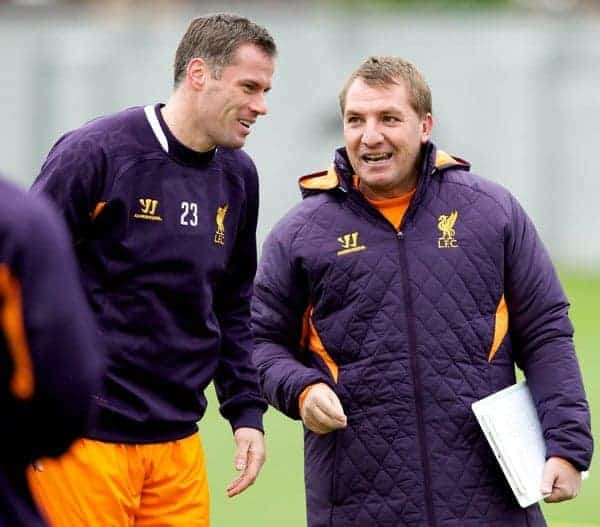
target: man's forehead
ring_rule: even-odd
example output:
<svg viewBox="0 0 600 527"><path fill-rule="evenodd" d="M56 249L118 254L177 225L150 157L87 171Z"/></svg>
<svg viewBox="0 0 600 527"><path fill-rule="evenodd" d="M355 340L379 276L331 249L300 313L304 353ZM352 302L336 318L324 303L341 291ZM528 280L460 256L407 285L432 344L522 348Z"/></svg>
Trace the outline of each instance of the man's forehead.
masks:
<svg viewBox="0 0 600 527"><path fill-rule="evenodd" d="M220 79L231 81L238 83L250 82L258 84L266 88L270 88L275 66L274 59L254 45L249 44L243 46L252 46L257 49L248 53L242 49L240 54L241 45L237 50L231 62L221 68Z"/></svg>
<svg viewBox="0 0 600 527"><path fill-rule="evenodd" d="M397 84L373 85L373 86L363 83L357 86L353 83L350 87L346 96L345 113L354 112L394 110L400 111L409 103L405 88Z"/></svg>
<svg viewBox="0 0 600 527"><path fill-rule="evenodd" d="M238 66L246 64L244 63L259 61L274 64L275 60L274 57L270 56L267 52L254 43L245 43L237 47L231 56L231 61L225 66Z"/></svg>
<svg viewBox="0 0 600 527"><path fill-rule="evenodd" d="M353 93L362 92L381 92L390 94L394 92L406 92L406 83L401 79L395 80L367 80L360 77L356 77L349 86L347 92L348 95Z"/></svg>

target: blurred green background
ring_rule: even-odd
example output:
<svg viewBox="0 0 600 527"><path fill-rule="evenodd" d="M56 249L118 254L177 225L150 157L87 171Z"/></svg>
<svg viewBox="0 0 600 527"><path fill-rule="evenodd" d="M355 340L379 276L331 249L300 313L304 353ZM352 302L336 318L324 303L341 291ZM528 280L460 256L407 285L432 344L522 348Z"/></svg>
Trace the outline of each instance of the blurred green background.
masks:
<svg viewBox="0 0 600 527"><path fill-rule="evenodd" d="M201 423L201 431L206 451L211 491L213 523L215 527L231 526L302 527L306 525L304 502L302 444L302 429L300 423L289 420L273 409L268 410L265 420L268 459L256 484L243 494L233 499L227 499L225 488L237 475L233 467L234 450L231 432L228 425L218 414L216 398L211 387L208 413ZM600 272L587 274L563 271L561 277L571 303L571 316L576 329L575 338L577 350L592 411L600 408L600 386L597 381L600 377L600 331L598 303L600 296ZM583 483L581 493L575 501L543 506L549 527L600 527L600 459L596 455L590 471L590 478Z"/></svg>

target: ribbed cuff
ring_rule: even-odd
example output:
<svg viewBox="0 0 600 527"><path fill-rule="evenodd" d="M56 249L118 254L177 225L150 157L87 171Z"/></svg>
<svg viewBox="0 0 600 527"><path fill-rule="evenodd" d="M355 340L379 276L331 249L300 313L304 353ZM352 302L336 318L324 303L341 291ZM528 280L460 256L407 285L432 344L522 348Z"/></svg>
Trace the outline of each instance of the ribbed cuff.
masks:
<svg viewBox="0 0 600 527"><path fill-rule="evenodd" d="M573 453L561 448L557 447L553 448L551 447L547 449L546 455L546 459L549 459L551 457L557 457L567 461L576 469L581 472L589 470L590 463L587 459L582 456L573 455Z"/></svg>
<svg viewBox="0 0 600 527"><path fill-rule="evenodd" d="M263 421L264 407L247 407L239 411L237 415L229 419L232 429L234 432L238 429L244 427L256 429L264 433Z"/></svg>

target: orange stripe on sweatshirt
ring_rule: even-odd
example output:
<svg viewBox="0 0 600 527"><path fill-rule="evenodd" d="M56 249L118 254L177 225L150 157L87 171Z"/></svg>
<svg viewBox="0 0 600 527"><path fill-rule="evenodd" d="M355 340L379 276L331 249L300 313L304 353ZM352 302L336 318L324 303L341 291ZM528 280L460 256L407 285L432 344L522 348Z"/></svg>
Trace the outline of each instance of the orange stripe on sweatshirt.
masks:
<svg viewBox="0 0 600 527"><path fill-rule="evenodd" d="M103 209L106 205L106 201L101 201L96 204L96 205L93 211L90 215L92 220L95 220L100 213L101 213Z"/></svg>
<svg viewBox="0 0 600 527"><path fill-rule="evenodd" d="M0 314L0 323L6 339L8 350L11 356L13 364L13 371L10 383L10 390L14 397L21 399L30 399L34 392L34 384L33 365L27 342L24 323L21 290L18 280L14 277L6 264L0 264L0 297L1 301Z"/></svg>

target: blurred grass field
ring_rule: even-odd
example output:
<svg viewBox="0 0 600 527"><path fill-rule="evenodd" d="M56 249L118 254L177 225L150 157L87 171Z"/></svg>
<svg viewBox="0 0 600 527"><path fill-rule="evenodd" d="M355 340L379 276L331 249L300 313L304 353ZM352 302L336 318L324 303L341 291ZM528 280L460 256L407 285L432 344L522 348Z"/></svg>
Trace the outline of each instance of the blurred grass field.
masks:
<svg viewBox="0 0 600 527"><path fill-rule="evenodd" d="M218 414L216 400L212 388L209 392L209 409L200 426L206 450L212 501L212 524L216 527L256 526L267 527L302 527L306 525L304 502L302 443L302 430L299 423L290 421L271 408L265 417L267 452L268 459L257 483L244 494L233 499L228 499L225 490L227 484L237 476L233 466L234 449L231 432L226 422ZM571 316L576 329L575 341L593 417L595 408L600 412L600 310L597 306L600 298L600 273L588 274L562 272L561 277L572 305ZM581 493L575 501L543 506L549 527L600 527L600 456L596 455L590 471L590 478L583 484ZM599 437L596 429L595 438Z"/></svg>

